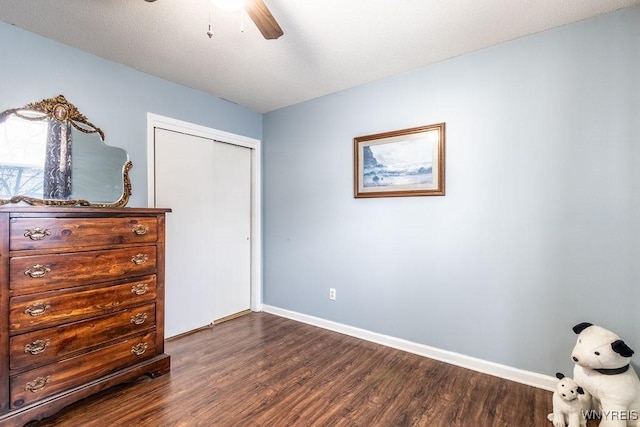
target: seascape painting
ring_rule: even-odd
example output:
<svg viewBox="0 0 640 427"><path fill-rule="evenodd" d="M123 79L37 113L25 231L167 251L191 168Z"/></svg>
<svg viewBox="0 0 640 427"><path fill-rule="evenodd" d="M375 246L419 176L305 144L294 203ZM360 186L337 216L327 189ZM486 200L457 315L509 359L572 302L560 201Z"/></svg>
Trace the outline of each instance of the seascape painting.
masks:
<svg viewBox="0 0 640 427"><path fill-rule="evenodd" d="M388 143L363 147L363 187L369 187L426 184L433 183L433 163L431 145L420 140L411 140L395 143Z"/></svg>
<svg viewBox="0 0 640 427"><path fill-rule="evenodd" d="M355 174L355 190L354 197L378 197L432 195L444 195L444 123L434 125L354 138Z"/></svg>

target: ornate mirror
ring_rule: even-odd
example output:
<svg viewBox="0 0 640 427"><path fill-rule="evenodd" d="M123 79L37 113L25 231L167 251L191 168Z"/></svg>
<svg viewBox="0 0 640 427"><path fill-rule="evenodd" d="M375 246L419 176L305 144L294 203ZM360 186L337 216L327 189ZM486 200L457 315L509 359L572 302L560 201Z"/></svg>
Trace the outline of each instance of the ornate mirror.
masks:
<svg viewBox="0 0 640 427"><path fill-rule="evenodd" d="M47 99L0 113L0 204L25 202L32 205L122 207L126 205L131 194L131 185L128 173L132 166L126 151L120 148L107 146L104 142L104 133L89 121L63 95Z"/></svg>

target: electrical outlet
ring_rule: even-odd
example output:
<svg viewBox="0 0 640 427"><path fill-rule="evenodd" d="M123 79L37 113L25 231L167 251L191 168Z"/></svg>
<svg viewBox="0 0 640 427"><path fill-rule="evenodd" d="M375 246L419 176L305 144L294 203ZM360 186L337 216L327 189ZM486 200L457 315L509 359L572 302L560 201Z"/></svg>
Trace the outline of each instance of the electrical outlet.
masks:
<svg viewBox="0 0 640 427"><path fill-rule="evenodd" d="M329 299L332 300L336 300L336 289L334 288L330 288L329 291Z"/></svg>

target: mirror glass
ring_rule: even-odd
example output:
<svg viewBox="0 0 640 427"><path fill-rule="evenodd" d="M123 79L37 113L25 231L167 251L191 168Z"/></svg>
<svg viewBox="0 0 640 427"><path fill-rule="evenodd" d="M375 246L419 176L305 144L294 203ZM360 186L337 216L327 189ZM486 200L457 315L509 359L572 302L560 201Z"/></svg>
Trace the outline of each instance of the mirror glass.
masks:
<svg viewBox="0 0 640 427"><path fill-rule="evenodd" d="M34 205L69 205L115 207L125 206L131 193L131 185L127 174L132 165L125 150L104 144L104 133L80 114L76 107L61 96L30 104L24 107L5 111L0 114L0 204L24 202Z"/></svg>

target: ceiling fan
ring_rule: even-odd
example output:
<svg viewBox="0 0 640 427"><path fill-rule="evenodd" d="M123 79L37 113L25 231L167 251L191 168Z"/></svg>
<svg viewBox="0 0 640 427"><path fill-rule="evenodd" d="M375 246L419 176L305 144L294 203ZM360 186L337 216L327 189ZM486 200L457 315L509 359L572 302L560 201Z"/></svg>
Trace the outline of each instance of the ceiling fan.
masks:
<svg viewBox="0 0 640 427"><path fill-rule="evenodd" d="M244 8L248 15L262 34L265 39L276 39L283 35L283 31L267 7L263 0L244 0ZM144 0L148 2L153 2L157 0Z"/></svg>

